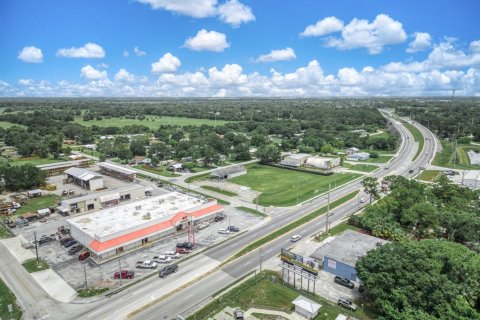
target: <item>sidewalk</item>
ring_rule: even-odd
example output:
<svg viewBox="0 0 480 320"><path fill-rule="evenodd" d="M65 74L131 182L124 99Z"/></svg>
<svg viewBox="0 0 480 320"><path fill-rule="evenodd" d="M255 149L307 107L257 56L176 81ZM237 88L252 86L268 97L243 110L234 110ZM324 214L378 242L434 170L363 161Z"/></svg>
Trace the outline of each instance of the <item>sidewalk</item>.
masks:
<svg viewBox="0 0 480 320"><path fill-rule="evenodd" d="M77 295L76 291L69 286L62 278L51 269L31 273L29 273L42 289L52 298L61 302L71 302ZM19 264L18 268L24 268L20 265L28 260L33 259L37 256L29 249L22 248L22 243L27 243L28 241L21 235L15 237L1 240L5 247L15 258Z"/></svg>

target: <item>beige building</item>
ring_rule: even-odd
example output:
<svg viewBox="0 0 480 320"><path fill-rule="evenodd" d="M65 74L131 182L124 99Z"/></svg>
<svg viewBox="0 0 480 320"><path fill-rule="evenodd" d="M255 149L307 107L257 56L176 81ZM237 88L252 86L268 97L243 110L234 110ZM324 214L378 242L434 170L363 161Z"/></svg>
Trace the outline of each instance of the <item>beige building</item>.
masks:
<svg viewBox="0 0 480 320"><path fill-rule="evenodd" d="M309 167L321 169L330 169L334 167L340 166L340 158L330 158L326 157L312 156L307 159L304 166Z"/></svg>
<svg viewBox="0 0 480 320"><path fill-rule="evenodd" d="M281 165L295 167L299 167L305 164L307 160L307 159L312 156L310 154L302 153L296 153L298 154L294 154L286 156L284 158L280 163Z"/></svg>

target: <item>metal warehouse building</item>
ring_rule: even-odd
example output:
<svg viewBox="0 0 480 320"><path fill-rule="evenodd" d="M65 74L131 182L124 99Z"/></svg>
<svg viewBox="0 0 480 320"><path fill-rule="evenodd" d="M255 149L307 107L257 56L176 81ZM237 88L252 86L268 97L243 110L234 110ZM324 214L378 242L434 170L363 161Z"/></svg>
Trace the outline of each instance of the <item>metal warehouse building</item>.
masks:
<svg viewBox="0 0 480 320"><path fill-rule="evenodd" d="M67 220L70 225L71 235L91 251L93 259L100 263L129 251L136 250L147 244L184 231L191 225L197 224L203 221L210 220L223 211L223 207L217 204L216 200L207 201L176 192L166 194L99 211Z"/></svg>
<svg viewBox="0 0 480 320"><path fill-rule="evenodd" d="M87 212L117 205L123 201L134 200L139 200L152 195L153 189L139 184L135 184L119 188L101 192L94 193L77 197L62 200L59 207L57 209L61 215L67 215Z"/></svg>
<svg viewBox="0 0 480 320"><path fill-rule="evenodd" d="M280 163L281 165L295 167L299 167L305 164L307 160L307 159L312 156L310 154L302 153L296 153L298 154L294 154L286 156Z"/></svg>
<svg viewBox="0 0 480 320"><path fill-rule="evenodd" d="M104 188L103 178L100 174L81 168L70 168L63 172L67 175L67 181L78 185L83 188L89 190L98 190Z"/></svg>
<svg viewBox="0 0 480 320"><path fill-rule="evenodd" d="M347 230L315 251L311 256L312 258L322 262L323 270L336 275L349 279L353 281L357 281L357 275L355 267L357 261L362 257L366 255L368 251L372 250L381 245L388 243L388 241L352 230Z"/></svg>
<svg viewBox="0 0 480 320"><path fill-rule="evenodd" d="M247 172L246 168L243 166L231 166L233 167L222 168L212 171L210 175L212 178L223 179L229 179L242 175L246 174Z"/></svg>
<svg viewBox="0 0 480 320"><path fill-rule="evenodd" d="M97 164L100 169L101 173L109 176L116 177L114 178L130 181L134 181L136 178L136 171L129 169L119 165L107 162L99 162Z"/></svg>

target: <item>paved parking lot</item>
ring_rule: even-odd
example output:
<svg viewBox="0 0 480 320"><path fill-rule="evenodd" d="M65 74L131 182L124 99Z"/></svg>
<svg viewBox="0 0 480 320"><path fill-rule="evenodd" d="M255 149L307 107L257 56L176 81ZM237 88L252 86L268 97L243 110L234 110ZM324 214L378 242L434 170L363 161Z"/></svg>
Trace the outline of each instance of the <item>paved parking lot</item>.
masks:
<svg viewBox="0 0 480 320"><path fill-rule="evenodd" d="M135 278L149 274L153 271L146 269L135 269L135 263L140 260L147 260L153 258L153 256L162 254L168 250L174 250L177 242L187 241L187 234L182 234L177 236L160 241L142 249L125 255L112 261L97 265L90 260L82 261L78 261L78 253L74 255L68 255L68 248L62 247L57 239L57 241L39 246L39 256L43 258L69 285L76 289L81 288L85 286L85 272L87 275L87 282L89 286L111 286L120 284L120 280L113 280L113 274L120 269L129 269L135 271ZM232 207L226 207L225 210L227 217L224 221L210 223L210 226L196 233L195 238L198 249L223 241L236 234L233 233L229 235L219 234L218 229L225 228L229 225L235 225L242 231L255 225L264 220L262 218L237 210ZM58 227L62 225L66 225L65 218L55 214L45 223L35 222L24 228L17 229L29 240L33 240L33 231L37 231L37 240L43 235L48 235L56 232ZM132 281L123 279L122 282Z"/></svg>

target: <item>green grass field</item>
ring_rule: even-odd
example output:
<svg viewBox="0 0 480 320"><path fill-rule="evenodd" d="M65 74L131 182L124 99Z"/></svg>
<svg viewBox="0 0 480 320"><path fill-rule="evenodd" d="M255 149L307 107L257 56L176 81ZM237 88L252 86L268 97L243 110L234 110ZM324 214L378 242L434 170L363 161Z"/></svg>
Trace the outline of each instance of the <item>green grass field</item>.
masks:
<svg viewBox="0 0 480 320"><path fill-rule="evenodd" d="M21 125L8 122L0 121L0 128L7 129L14 126L18 126L24 128L26 127L22 125Z"/></svg>
<svg viewBox="0 0 480 320"><path fill-rule="evenodd" d="M379 157L377 158L370 158L366 160L360 161L356 161L359 163L385 163L389 161L389 160L393 158L393 156L379 155Z"/></svg>
<svg viewBox="0 0 480 320"><path fill-rule="evenodd" d="M421 153L423 149L424 145L424 138L420 130L411 124L407 123L404 122L405 127L410 131L413 136L415 141L419 143L419 146L417 151L413 159L413 161L415 161Z"/></svg>
<svg viewBox="0 0 480 320"><path fill-rule="evenodd" d="M26 159L18 158L20 159L9 162L12 165L18 166L26 164L41 165L47 164L56 163L67 161L66 159L58 158L60 159L46 158L30 158Z"/></svg>
<svg viewBox="0 0 480 320"><path fill-rule="evenodd" d="M30 273L31 273L44 270L49 269L49 268L48 264L44 261L40 259L39 260L37 264L37 260L35 258L27 261L22 264L26 270Z"/></svg>
<svg viewBox="0 0 480 320"><path fill-rule="evenodd" d="M232 197L233 196L237 196L238 194L234 192L227 190L222 189L212 186L206 185L202 185L201 188L212 191L218 193L228 196Z"/></svg>
<svg viewBox="0 0 480 320"><path fill-rule="evenodd" d="M342 308L316 295L293 288L291 285L284 283L279 275L272 271L263 271L261 274L250 278L211 302L191 316L187 317L188 320L213 318L214 315L222 310L227 306L234 307L238 307L245 311L250 307L254 306L261 309L269 309L286 312L290 314L294 309L292 301L300 295L306 296L308 298L317 302L321 305L318 315L315 319L333 320L340 314L351 316L360 319L370 319L371 315L365 314L361 308L354 312ZM262 316L261 319L270 319ZM269 318L273 320L278 318Z"/></svg>
<svg viewBox="0 0 480 320"><path fill-rule="evenodd" d="M361 164L358 164L351 166L349 169L357 171L366 172L371 172L379 168L378 167L378 166L373 165Z"/></svg>
<svg viewBox="0 0 480 320"><path fill-rule="evenodd" d="M209 179L210 175L210 173L203 173L205 174L201 174L193 176L192 176L186 179L185 180L186 183L191 183L197 181L199 181Z"/></svg>
<svg viewBox="0 0 480 320"><path fill-rule="evenodd" d="M32 212L36 213L37 210L42 209L48 208L52 206L56 206L57 203L60 199L60 197L56 195L48 195L46 196L34 198L29 199L26 204L22 205L22 207L16 211L15 215L20 215L27 212Z"/></svg>
<svg viewBox="0 0 480 320"><path fill-rule="evenodd" d="M202 119L189 118L177 117L162 117L149 116L144 120L133 119L119 118L114 118L98 120L83 121L83 117L74 117L74 123L89 127L95 125L101 127L122 127L134 125L142 125L147 127L151 129L157 129L161 125L184 126L192 125L193 126L199 126L204 124L212 126L217 125L222 125L227 123L229 121L218 120Z"/></svg>
<svg viewBox="0 0 480 320"><path fill-rule="evenodd" d="M424 181L435 181L442 173L442 171L434 170L426 170L422 171L419 178Z"/></svg>
<svg viewBox="0 0 480 320"><path fill-rule="evenodd" d="M247 167L247 174L229 180L230 182L249 187L261 193L258 200L258 204L264 206L289 206L297 204L297 190L298 192L298 199L300 203L327 191L330 183L332 188L345 184L361 176L360 174L351 173L339 174L334 174L330 176L325 176L285 169L263 165L252 165Z"/></svg>
<svg viewBox="0 0 480 320"><path fill-rule="evenodd" d="M161 167L153 168L145 167L142 165L135 165L134 168L138 169L152 173L160 175L166 177L178 177L181 175L168 171L166 167Z"/></svg>
<svg viewBox="0 0 480 320"><path fill-rule="evenodd" d="M14 294L10 290L4 282L0 278L0 319L22 319L22 312L16 303L16 298ZM12 305L12 315L8 311L8 305Z"/></svg>
<svg viewBox="0 0 480 320"><path fill-rule="evenodd" d="M456 160L455 157L453 143L444 141L442 141L442 151L436 154L432 164L439 166L450 168L459 169L480 169L480 166L471 165L467 153L468 150L473 150L480 153L480 146L474 145L457 145L456 154Z"/></svg>

